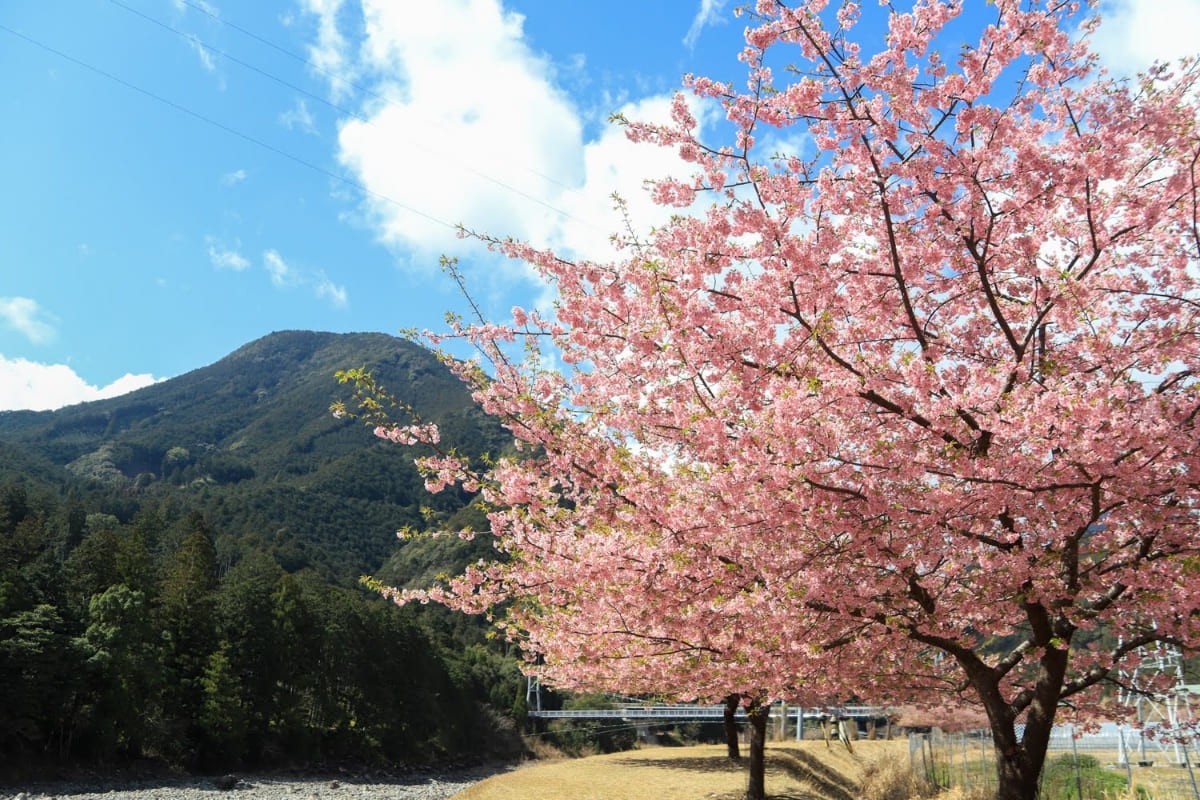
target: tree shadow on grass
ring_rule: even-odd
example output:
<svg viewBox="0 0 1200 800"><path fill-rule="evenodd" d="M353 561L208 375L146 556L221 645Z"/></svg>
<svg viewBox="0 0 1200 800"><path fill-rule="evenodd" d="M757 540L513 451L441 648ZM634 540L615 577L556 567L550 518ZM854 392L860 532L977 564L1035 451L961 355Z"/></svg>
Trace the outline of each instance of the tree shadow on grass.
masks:
<svg viewBox="0 0 1200 800"><path fill-rule="evenodd" d="M808 783L815 788L820 796L829 800L855 800L859 791L856 783L825 764L808 752L802 751L777 751L767 755L767 769L775 768L785 772L794 779Z"/></svg>
<svg viewBox="0 0 1200 800"><path fill-rule="evenodd" d="M768 751L766 755L766 767L768 774L772 772L784 773L796 781L806 783L815 790L811 793L799 793L771 794L772 800L856 800L858 793L858 785L808 752L787 750L783 751ZM624 766L706 773L741 773L747 769L747 760L733 761L723 754L704 757L645 759L635 758L621 759L618 763ZM740 793L728 797L742 797Z"/></svg>
<svg viewBox="0 0 1200 800"><path fill-rule="evenodd" d="M647 767L651 768L692 772L721 773L738 773L746 770L746 760L734 761L723 755L715 755L706 757L667 758L657 759L648 759L634 758L622 759L616 762L622 766L635 767Z"/></svg>

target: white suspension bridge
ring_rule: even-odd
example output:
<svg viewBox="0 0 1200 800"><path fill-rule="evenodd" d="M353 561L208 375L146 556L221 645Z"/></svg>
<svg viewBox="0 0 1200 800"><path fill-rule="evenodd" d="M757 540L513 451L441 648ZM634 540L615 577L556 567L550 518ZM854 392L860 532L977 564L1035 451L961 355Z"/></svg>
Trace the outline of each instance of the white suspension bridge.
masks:
<svg viewBox="0 0 1200 800"><path fill-rule="evenodd" d="M673 722L723 722L726 708L721 704L680 704L657 703L632 698L612 697L612 703L602 708L578 708L549 710L542 708L540 687L532 677L527 684L527 714L532 719L599 719L624 720L632 723ZM785 722L795 727L797 741L802 738L805 720L823 723L841 721L864 727L867 731L878 728L885 737L891 726L891 712L887 707L871 705L847 705L812 707L790 706L783 703L773 703L769 711L769 724L782 730ZM747 717L745 708L738 706L734 718L739 722L745 722Z"/></svg>
<svg viewBox="0 0 1200 800"><path fill-rule="evenodd" d="M1103 724L1100 731L1080 734L1072 725L1057 725L1052 735L1052 747L1064 749L1095 748L1118 751L1120 764L1149 765L1156 755L1170 764L1192 767L1193 761L1188 752L1197 748L1196 730L1198 722L1190 700L1199 693L1200 687L1185 685L1182 654L1177 646L1159 644L1142 648L1135 666L1120 675L1122 689L1118 701L1133 710L1133 724ZM537 719L612 719L644 724L655 722L724 721L724 705L652 703L640 699L614 696L606 708L543 709L540 687L535 678L528 678L526 700L529 717ZM844 721L850 727L873 733L882 729L885 738L891 734L892 710L882 705L852 705L805 707L774 703L770 709L770 724L781 733L789 724L801 740L807 720L822 723ZM746 709L739 707L734 718L739 722L746 721ZM1155 729L1161 726L1175 735L1155 736Z"/></svg>

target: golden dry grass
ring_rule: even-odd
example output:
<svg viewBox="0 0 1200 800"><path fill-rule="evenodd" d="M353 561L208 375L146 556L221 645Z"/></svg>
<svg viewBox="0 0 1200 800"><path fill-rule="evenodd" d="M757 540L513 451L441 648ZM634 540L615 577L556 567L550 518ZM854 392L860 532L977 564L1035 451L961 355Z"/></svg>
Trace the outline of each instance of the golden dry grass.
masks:
<svg viewBox="0 0 1200 800"><path fill-rule="evenodd" d="M699 746L677 748L653 747L633 751L546 763L536 762L509 773L490 778L455 795L454 800L691 800L732 800L744 794L747 777L745 758L740 765L727 759L724 746ZM770 797L804 800L857 800L864 766L871 761L900 754L907 760L907 743L903 741L857 741L853 755L840 745L829 747L823 742L776 743L768 746L766 788Z"/></svg>
<svg viewBox="0 0 1200 800"><path fill-rule="evenodd" d="M724 746L696 746L679 748L649 747L634 751L576 759L536 761L515 771L492 777L455 795L454 800L704 800L734 800L743 796L747 778L745 760L739 765L726 759ZM960 787L939 792L921 783L908 770L908 746L905 740L855 742L853 756L840 746L827 747L822 741L779 743L767 746L767 795L780 800L912 800L922 797L938 800L978 800L988 793L978 788L971 792ZM1133 768L1133 780L1155 800L1192 800L1193 795L1188 772L1182 768L1157 765L1153 768ZM1125 792L1110 800L1134 800L1134 792ZM1124 773L1109 760L1100 758L1107 768ZM867 786L862 785L866 774L873 776Z"/></svg>

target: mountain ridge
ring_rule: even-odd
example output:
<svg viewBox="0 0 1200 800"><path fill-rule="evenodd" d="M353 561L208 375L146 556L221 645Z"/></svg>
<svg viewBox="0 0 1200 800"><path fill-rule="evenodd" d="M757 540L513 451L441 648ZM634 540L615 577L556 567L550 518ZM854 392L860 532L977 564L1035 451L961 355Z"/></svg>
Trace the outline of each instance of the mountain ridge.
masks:
<svg viewBox="0 0 1200 800"><path fill-rule="evenodd" d="M242 346L212 364L117 397L83 403L53 411L0 413L0 476L17 474L56 491L110 494L126 502L111 502L113 514L124 523L143 502L174 498L207 515L214 527L228 529L235 538L247 536L284 543L284 567L320 566L344 579L377 570L397 546L394 531L405 525L419 530L446 521L471 500L459 491L428 496L411 460L415 454L376 439L361 421L334 418L328 407L350 393L334 379L336 370L363 367L425 420L439 423L447 444L472 457L504 449L508 438L503 429L476 406L465 386L428 350L407 340L381 333L333 333L293 330L274 332Z"/></svg>

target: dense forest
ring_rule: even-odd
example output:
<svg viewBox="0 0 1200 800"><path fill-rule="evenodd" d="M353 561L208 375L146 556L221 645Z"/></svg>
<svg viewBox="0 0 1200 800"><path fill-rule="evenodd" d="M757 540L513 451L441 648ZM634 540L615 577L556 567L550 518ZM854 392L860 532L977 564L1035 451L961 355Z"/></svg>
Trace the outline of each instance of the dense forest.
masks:
<svg viewBox="0 0 1200 800"><path fill-rule="evenodd" d="M398 527L483 529L486 521L467 495L426 496L407 452L375 440L358 422L334 419L327 410L342 390L333 377L337 369L366 366L425 419L437 421L458 451L478 456L504 448L504 432L480 413L459 384L429 352L394 337L286 332L266 337L205 368L119 398L48 412L0 412L0 760L11 770L40 770L74 764L116 765L140 758L185 769L342 763L417 763L471 755L511 755L520 745L513 728L523 715L524 681L504 644L489 640L481 623L429 608L399 609L358 585L363 573L410 585L456 570L491 547L486 537L397 542Z"/></svg>

